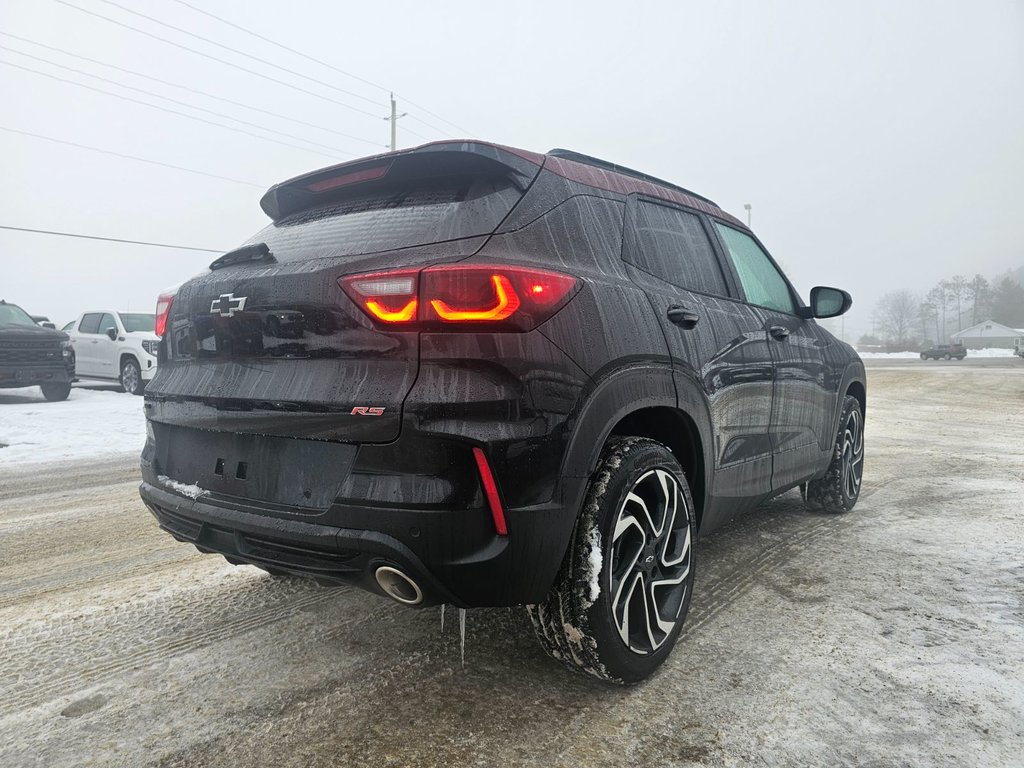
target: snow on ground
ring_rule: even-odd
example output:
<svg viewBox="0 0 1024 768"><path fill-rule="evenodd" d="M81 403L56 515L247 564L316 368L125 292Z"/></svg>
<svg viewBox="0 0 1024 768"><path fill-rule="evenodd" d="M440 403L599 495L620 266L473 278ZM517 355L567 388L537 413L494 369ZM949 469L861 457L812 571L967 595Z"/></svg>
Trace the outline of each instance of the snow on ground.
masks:
<svg viewBox="0 0 1024 768"><path fill-rule="evenodd" d="M75 385L67 401L47 402L37 387L0 390L0 473L8 467L73 459L77 460L135 452L140 454L145 441L145 422L143 414L143 398L119 392L110 387L90 389Z"/></svg>
<svg viewBox="0 0 1024 768"><path fill-rule="evenodd" d="M887 353L883 352L859 352L860 357L866 359L920 359L920 352L904 351ZM1014 353L1013 349L995 348L977 349L967 349L967 354L968 358L975 357L1012 357Z"/></svg>

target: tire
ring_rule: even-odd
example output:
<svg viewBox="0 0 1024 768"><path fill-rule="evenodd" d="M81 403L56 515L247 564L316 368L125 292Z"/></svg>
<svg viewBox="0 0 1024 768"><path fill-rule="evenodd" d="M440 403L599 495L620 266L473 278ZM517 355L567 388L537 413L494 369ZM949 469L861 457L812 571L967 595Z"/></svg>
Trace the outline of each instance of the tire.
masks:
<svg viewBox="0 0 1024 768"><path fill-rule="evenodd" d="M40 385L44 398L48 401L53 402L66 400L69 396L71 389L71 383L51 383Z"/></svg>
<svg viewBox="0 0 1024 768"><path fill-rule="evenodd" d="M864 459L864 429L863 414L859 403L854 397L846 396L839 422L839 428L831 460L825 475L821 478L808 482L806 490L806 503L811 508L833 513L846 513L854 507L858 499L862 483Z"/></svg>
<svg viewBox="0 0 1024 768"><path fill-rule="evenodd" d="M538 638L547 653L573 670L582 670L602 680L631 684L644 680L665 661L679 636L688 609L694 581L696 524L690 490L680 464L666 447L648 438L614 438L604 448L597 469L591 477L573 539L551 591L542 603L526 607Z"/></svg>
<svg viewBox="0 0 1024 768"><path fill-rule="evenodd" d="M926 361L928 358L926 354L922 353L920 355L920 359Z"/></svg>
<svg viewBox="0 0 1024 768"><path fill-rule="evenodd" d="M137 361L130 357L125 359L122 364L119 379L121 386L126 393L137 395L143 395L145 388L145 383L141 376L141 370Z"/></svg>

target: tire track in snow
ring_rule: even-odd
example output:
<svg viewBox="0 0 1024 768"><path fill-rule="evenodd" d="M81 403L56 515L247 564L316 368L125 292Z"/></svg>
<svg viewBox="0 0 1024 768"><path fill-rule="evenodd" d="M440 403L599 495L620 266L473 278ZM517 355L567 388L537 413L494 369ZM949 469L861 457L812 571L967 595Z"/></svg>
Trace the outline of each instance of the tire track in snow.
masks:
<svg viewBox="0 0 1024 768"><path fill-rule="evenodd" d="M76 559L72 563L81 575L77 578L70 578L52 563L46 575L23 580L19 585L17 581L5 582L5 587L13 583L21 587L12 592L5 589L0 590L0 610L24 602L45 597L55 592L67 592L84 589L116 579L123 580L151 573L186 562L196 557L195 551L181 547L173 547L161 551L127 556L123 550L109 552L105 555L86 559ZM93 573L80 573L87 568Z"/></svg>
<svg viewBox="0 0 1024 768"><path fill-rule="evenodd" d="M839 517L835 521L823 520L790 537L771 544L752 559L741 564L725 576L716 580L711 586L695 590L695 597L700 596L700 603L695 607L691 605L680 640L697 631L714 618L731 603L746 593L765 572L777 569L834 529ZM743 534L750 533L744 529Z"/></svg>
<svg viewBox="0 0 1024 768"><path fill-rule="evenodd" d="M69 692L83 689L150 665L173 656L191 652L209 645L234 638L293 616L304 609L337 597L350 589L343 587L335 589L322 589L307 595L245 614L223 623L211 623L184 634L168 635L149 641L141 640L146 644L135 651L91 665L85 669L73 669L21 688L17 686L0 696L6 712L14 712L42 704Z"/></svg>

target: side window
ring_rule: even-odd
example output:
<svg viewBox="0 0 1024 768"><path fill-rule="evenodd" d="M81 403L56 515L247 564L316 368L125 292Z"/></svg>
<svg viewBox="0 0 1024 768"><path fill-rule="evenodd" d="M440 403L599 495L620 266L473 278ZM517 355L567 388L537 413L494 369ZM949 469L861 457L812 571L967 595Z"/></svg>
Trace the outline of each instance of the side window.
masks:
<svg viewBox="0 0 1024 768"><path fill-rule="evenodd" d="M101 314L95 313L90 313L84 315L79 326L79 331L82 333L88 333L92 334L99 333Z"/></svg>
<svg viewBox="0 0 1024 768"><path fill-rule="evenodd" d="M102 315L99 325L99 332L105 334L109 328L113 328L116 332L117 328L117 324L114 318L111 314L107 313Z"/></svg>
<svg viewBox="0 0 1024 768"><path fill-rule="evenodd" d="M795 304L789 287L782 275L754 239L744 233L715 221L717 228L726 246L730 258L738 275L748 302L756 305L789 313L795 313Z"/></svg>
<svg viewBox="0 0 1024 768"><path fill-rule="evenodd" d="M663 280L688 290L722 296L729 296L722 270L709 238L698 216L678 209L640 200L638 204L635 229L636 237L633 253L627 254L626 259L635 266Z"/></svg>

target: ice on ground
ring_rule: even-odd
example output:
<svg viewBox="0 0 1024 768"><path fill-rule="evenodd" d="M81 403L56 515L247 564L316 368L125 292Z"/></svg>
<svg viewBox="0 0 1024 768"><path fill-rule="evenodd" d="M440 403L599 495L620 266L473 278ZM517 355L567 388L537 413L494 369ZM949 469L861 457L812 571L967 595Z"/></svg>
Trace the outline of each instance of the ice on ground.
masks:
<svg viewBox="0 0 1024 768"><path fill-rule="evenodd" d="M860 357L866 359L920 359L920 352L903 351L901 352L859 352ZM984 349L967 349L967 358L978 357L1011 357L1015 355L1013 349L996 348L986 348Z"/></svg>
<svg viewBox="0 0 1024 768"><path fill-rule="evenodd" d="M46 402L38 387L0 389L0 470L8 467L50 462L96 459L118 454L141 453L146 439L143 398L108 389L86 389L75 385L66 401Z"/></svg>
<svg viewBox="0 0 1024 768"><path fill-rule="evenodd" d="M157 475L158 482L167 488L181 494L194 500L209 493L210 492L194 484L188 485L172 479L164 475Z"/></svg>

